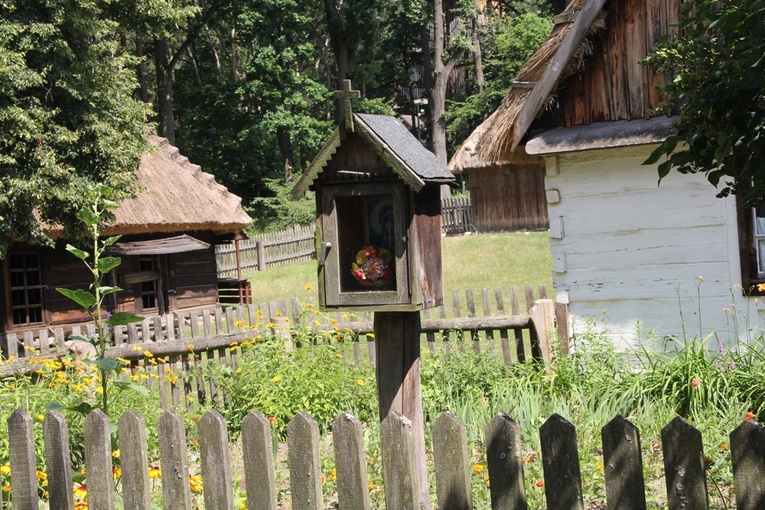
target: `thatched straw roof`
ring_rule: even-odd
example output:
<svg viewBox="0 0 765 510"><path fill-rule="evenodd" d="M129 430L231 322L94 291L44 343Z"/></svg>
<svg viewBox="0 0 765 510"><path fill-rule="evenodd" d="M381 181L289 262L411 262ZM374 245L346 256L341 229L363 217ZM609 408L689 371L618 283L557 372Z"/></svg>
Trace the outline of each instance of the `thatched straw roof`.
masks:
<svg viewBox="0 0 765 510"><path fill-rule="evenodd" d="M477 129L483 132L477 136L474 149L466 148L482 160L490 162L510 161L514 150L519 144L531 122L551 101L558 84L566 78L582 70L584 62L592 50L592 36L605 29L605 14L601 9L606 0L572 0L562 14L557 17L555 27L548 38L531 58L521 68L497 111Z"/></svg>
<svg viewBox="0 0 765 510"><path fill-rule="evenodd" d="M164 138L149 134L149 142L158 149L143 155L136 177L143 191L134 198L123 201L114 213L116 220L105 230L106 235L123 234L212 231L218 235L243 230L252 220L241 207L241 199L227 190L223 185L216 183L213 175L203 172L199 166L192 163Z"/></svg>
<svg viewBox="0 0 765 510"><path fill-rule="evenodd" d="M467 139L461 145L450 160L447 168L454 174L459 174L467 170L474 169L489 168L504 164L522 165L542 162L542 157L528 155L522 146L513 152L503 161L488 161L480 157L477 151L477 145L489 127L493 122L499 111L497 110L475 129Z"/></svg>

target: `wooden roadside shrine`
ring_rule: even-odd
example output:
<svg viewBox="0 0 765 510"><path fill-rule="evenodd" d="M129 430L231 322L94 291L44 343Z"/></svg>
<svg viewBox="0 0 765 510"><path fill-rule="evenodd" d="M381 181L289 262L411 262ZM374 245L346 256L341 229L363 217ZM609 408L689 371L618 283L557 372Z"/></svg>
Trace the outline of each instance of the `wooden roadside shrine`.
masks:
<svg viewBox="0 0 765 510"><path fill-rule="evenodd" d="M352 113L351 97L359 97L358 91L352 91L349 79L335 95L344 100L344 118L291 192L300 197L311 187L316 196L319 305L322 310L373 310L380 420L395 414L405 415L412 428L400 433L411 438L417 471L410 479L401 481L412 494L418 494L421 508L429 508L420 380L420 311L443 304L440 185L454 181L448 169L393 117Z"/></svg>

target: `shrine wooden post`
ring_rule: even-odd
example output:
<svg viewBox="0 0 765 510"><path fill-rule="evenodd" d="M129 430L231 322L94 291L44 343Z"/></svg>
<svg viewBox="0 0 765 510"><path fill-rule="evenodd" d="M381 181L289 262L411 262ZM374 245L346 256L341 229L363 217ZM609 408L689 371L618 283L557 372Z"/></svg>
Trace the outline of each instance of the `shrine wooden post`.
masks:
<svg viewBox="0 0 765 510"><path fill-rule="evenodd" d="M293 189L293 196L300 197L313 189L316 201L316 246L318 257L318 293L320 310L373 311L380 413L381 422L393 413L400 413L411 422L412 443L415 457L420 508L430 508L425 457L424 429L420 383L420 310L443 305L440 186L454 180L446 166L431 153L394 117L353 113L351 99L360 97L347 80L335 95L344 102L344 114L338 126Z"/></svg>
<svg viewBox="0 0 765 510"><path fill-rule="evenodd" d="M374 326L379 410L381 422L393 412L397 412L408 418L411 422L415 459L417 469L421 508L430 508L428 489L428 477L426 465L425 441L420 374L420 312L374 312Z"/></svg>

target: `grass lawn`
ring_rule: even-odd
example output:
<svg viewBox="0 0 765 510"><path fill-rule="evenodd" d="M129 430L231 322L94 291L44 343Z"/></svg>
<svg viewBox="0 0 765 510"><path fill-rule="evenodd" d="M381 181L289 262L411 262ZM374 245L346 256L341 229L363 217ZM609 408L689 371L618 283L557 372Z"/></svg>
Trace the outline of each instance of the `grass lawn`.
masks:
<svg viewBox="0 0 765 510"><path fill-rule="evenodd" d="M552 297L552 264L549 243L549 232L482 234L443 238L444 271L445 289L447 296L453 290L507 288L511 286L548 285L548 296ZM295 297L302 301L310 297L318 302L316 260L272 268L250 274L254 304Z"/></svg>

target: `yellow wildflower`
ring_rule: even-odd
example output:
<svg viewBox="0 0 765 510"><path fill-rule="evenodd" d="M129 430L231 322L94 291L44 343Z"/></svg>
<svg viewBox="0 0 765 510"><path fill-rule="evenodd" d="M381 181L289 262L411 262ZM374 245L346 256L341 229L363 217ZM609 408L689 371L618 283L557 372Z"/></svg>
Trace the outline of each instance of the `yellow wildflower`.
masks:
<svg viewBox="0 0 765 510"><path fill-rule="evenodd" d="M0 466L0 474L7 476L11 474L11 468L10 464L6 464L2 466Z"/></svg>
<svg viewBox="0 0 765 510"><path fill-rule="evenodd" d="M152 358L154 356L152 352L148 350L145 350L143 353L146 358Z"/></svg>
<svg viewBox="0 0 765 510"><path fill-rule="evenodd" d="M139 346L137 345L133 347L132 350L138 352L136 351L140 351L143 349Z"/></svg>
<svg viewBox="0 0 765 510"><path fill-rule="evenodd" d="M306 284L305 287L305 289L309 291L313 289L313 285L309 284Z"/></svg>
<svg viewBox="0 0 765 510"><path fill-rule="evenodd" d="M187 346L187 350L191 351L194 350L195 347L194 344L188 344Z"/></svg>
<svg viewBox="0 0 765 510"><path fill-rule="evenodd" d="M275 382L279 382L280 380L280 376L276 375L277 376L274 376L272 380Z"/></svg>
<svg viewBox="0 0 765 510"><path fill-rule="evenodd" d="M190 490L195 493L201 493L203 489L203 484L201 476L189 476L189 482Z"/></svg>
<svg viewBox="0 0 765 510"><path fill-rule="evenodd" d="M157 466L152 466L149 470L148 474L150 479L160 479L162 478L161 469Z"/></svg>
<svg viewBox="0 0 765 510"><path fill-rule="evenodd" d="M364 386L365 382L363 379L357 379L356 383L360 386Z"/></svg>

